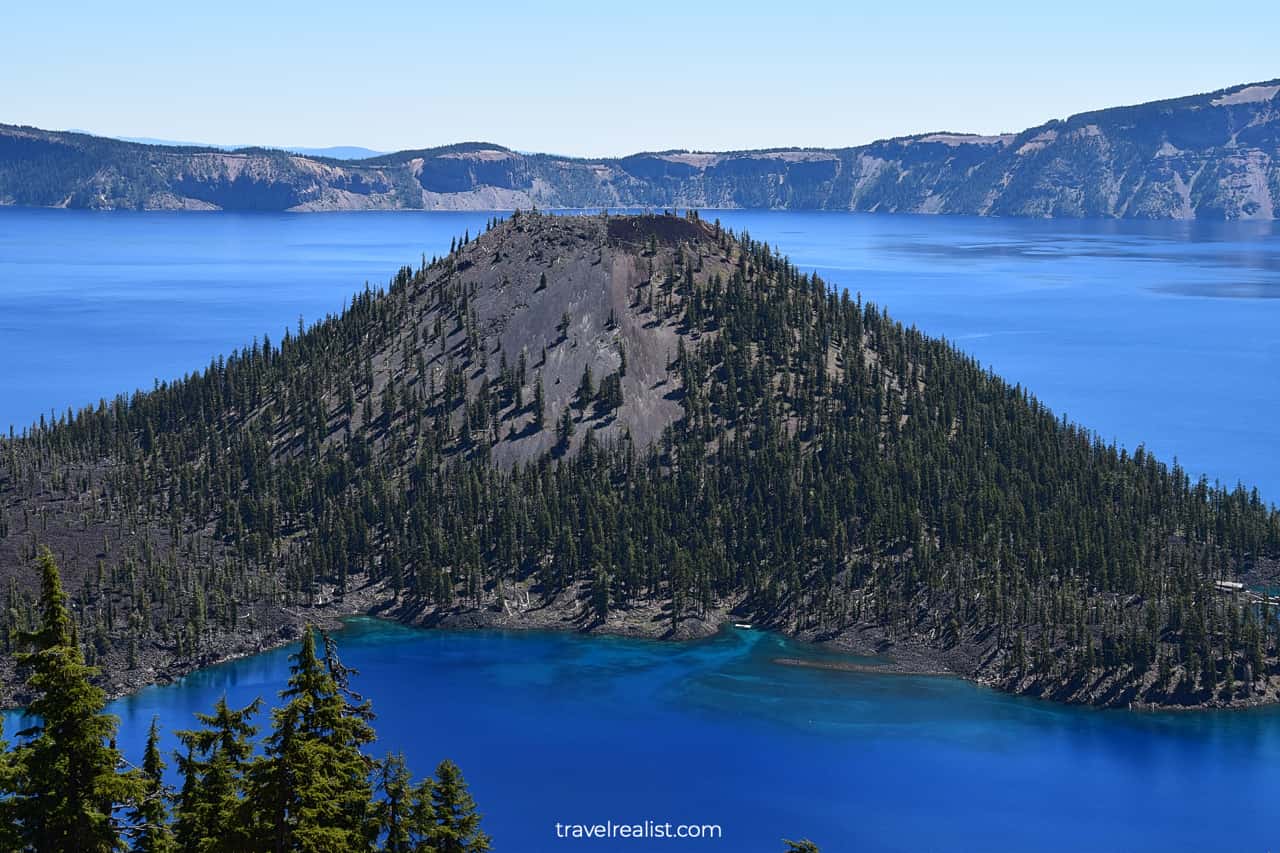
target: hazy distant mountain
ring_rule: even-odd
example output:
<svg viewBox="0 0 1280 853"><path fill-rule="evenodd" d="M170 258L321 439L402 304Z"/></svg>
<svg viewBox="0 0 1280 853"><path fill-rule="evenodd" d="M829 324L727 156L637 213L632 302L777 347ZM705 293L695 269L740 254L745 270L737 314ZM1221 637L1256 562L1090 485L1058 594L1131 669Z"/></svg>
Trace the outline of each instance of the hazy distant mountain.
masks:
<svg viewBox="0 0 1280 853"><path fill-rule="evenodd" d="M358 146L335 146L314 148L302 147L284 146L283 149L294 153L317 157L345 160L359 160L383 155L387 153Z"/></svg>
<svg viewBox="0 0 1280 853"><path fill-rule="evenodd" d="M238 144L230 145L202 142L174 140L146 137L113 136L107 138L146 145L168 147L180 147L211 148L230 152L245 149L269 148L307 156L346 160L366 159L388 153L359 146L308 147L302 146L264 146L256 144ZM72 129L70 133L92 135L88 130Z"/></svg>
<svg viewBox="0 0 1280 853"><path fill-rule="evenodd" d="M604 159L580 159L518 152L490 143L468 143L346 161L254 148L230 152L212 147L147 146L86 135L0 125L0 204L98 208L142 208L314 210L367 209L508 209L518 207L671 207L820 209L1052 217L1275 219L1280 200L1280 82L1241 85L1209 94L1084 113L1016 133L991 136L945 133L922 134L843 149L780 149L715 153L671 151Z"/></svg>

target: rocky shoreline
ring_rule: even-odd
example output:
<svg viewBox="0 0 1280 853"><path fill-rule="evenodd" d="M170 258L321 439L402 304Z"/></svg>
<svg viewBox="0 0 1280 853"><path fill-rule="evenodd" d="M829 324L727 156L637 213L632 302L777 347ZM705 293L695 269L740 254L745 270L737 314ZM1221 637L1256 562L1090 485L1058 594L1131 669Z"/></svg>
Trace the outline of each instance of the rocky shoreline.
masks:
<svg viewBox="0 0 1280 853"><path fill-rule="evenodd" d="M526 587L515 587L502 599L443 608L396 596L381 583L367 583L355 576L352 590L340 596L331 588L322 590L314 606L280 608L250 632L214 634L196 655L179 659L161 645L140 651L138 667L119 666L110 658L98 683L113 700L153 685L170 684L199 669L266 652L295 641L307 623L331 630L340 629L343 618L369 616L425 629L462 630L555 631L667 641L685 641L711 637L729 623L751 621L741 600L726 601L701 614L686 614L673 623L668 603L656 600L611 610L605 619L597 619L586 605L586 586L578 585L545 602ZM833 634L760 623L758 629L779 631L794 640L842 654L876 659L868 662L777 657L775 664L851 673L964 678L980 686L1061 704L1149 711L1190 711L1256 708L1280 702L1280 680L1271 679L1262 693L1235 698L1229 703L1219 699L1174 704L1125 700L1118 691L1108 691L1104 673L1091 689L994 676L980 646L962 645L944 651L909 638L892 638L881 626L861 625ZM0 709L13 709L25 704L11 655L0 661Z"/></svg>
<svg viewBox="0 0 1280 853"><path fill-rule="evenodd" d="M780 632L792 639L845 655L874 658L875 662L806 660L778 657L774 663L855 673L955 677L1006 693L1068 705L1148 711L1236 710L1280 704L1280 679L1272 677L1264 682L1261 690L1226 701L1217 696L1208 699L1175 692L1168 703L1135 701L1120 679L1102 670L1082 681L1003 675L990 645L979 642L959 643L943 650L912 636L893 636L880 625L857 625L834 634L767 622L759 622L758 628ZM583 587L571 589L543 604L526 589L498 604L449 608L416 608L406 602L387 601L370 614L425 628L449 629L548 630L671 641L699 639L713 635L727 623L756 621L742 600L729 600L702 614L685 616L673 627L667 603L657 601L611 611L605 620L594 619L586 606L587 590ZM1150 672L1142 684L1149 688L1156 674Z"/></svg>
<svg viewBox="0 0 1280 853"><path fill-rule="evenodd" d="M202 644L198 654L179 657L168 644L152 643L138 648L135 653L136 666L129 666L127 650L115 649L97 663L102 672L96 682L112 701L150 686L170 684L197 670L262 653L290 643L300 637L303 625L311 624L327 629L339 628L343 618L369 614L377 603L386 600L387 594L382 584L359 584L345 596L336 596L331 588L323 589L315 605L303 608L281 607L255 613L254 626L245 630L213 632ZM0 657L0 711L23 707L26 699L13 655Z"/></svg>

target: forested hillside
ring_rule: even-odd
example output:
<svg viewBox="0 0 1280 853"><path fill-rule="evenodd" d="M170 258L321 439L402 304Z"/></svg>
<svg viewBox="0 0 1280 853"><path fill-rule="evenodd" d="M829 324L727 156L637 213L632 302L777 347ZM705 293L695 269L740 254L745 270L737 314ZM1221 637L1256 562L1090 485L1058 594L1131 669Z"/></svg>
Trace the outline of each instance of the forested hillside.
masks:
<svg viewBox="0 0 1280 853"><path fill-rule="evenodd" d="M260 149L223 150L141 145L79 134L0 125L0 204L105 209L205 209L272 210L591 208L650 207L815 209L1047 217L1113 217L1155 219L1275 219L1280 203L1280 81L1270 81L1176 99L1084 113L1015 132L989 136L947 132L916 135L838 149L798 148L714 153L667 151L618 158L582 159L519 152L491 143L470 143L395 153L358 161L328 159Z"/></svg>
<svg viewBox="0 0 1280 853"><path fill-rule="evenodd" d="M540 625L677 637L705 633L730 616L809 638L918 658L1007 689L1097 704L1232 704L1274 700L1280 680L1275 612L1248 592L1220 589L1216 581L1273 577L1280 548L1280 515L1251 492L1196 482L1142 451L1125 452L1064 421L954 348L795 268L772 248L694 216L560 217L520 211L475 239L465 234L448 256L401 269L386 288L358 293L343 313L274 341L264 338L182 380L87 407L0 443L0 566L5 582L4 642L37 623L31 562L40 543L54 548L74 599L77 637L115 685L140 682L281 637L314 614L367 609L425 623Z"/></svg>

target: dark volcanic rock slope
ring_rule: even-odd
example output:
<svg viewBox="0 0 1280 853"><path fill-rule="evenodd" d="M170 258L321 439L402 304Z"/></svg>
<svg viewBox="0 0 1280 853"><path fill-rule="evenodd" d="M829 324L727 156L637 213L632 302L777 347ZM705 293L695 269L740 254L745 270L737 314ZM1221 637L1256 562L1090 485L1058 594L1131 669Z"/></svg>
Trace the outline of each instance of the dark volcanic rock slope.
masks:
<svg viewBox="0 0 1280 853"><path fill-rule="evenodd" d="M140 145L76 134L0 125L0 204L80 207L311 210L390 208L464 209L652 207L817 209L1049 217L1274 219L1280 202L1280 82L1272 81L1171 100L1084 113L1016 133L993 136L933 133L840 149L786 149L719 153L663 152L594 160L523 154L493 144L472 143L391 154L362 161L339 161L254 149L235 152Z"/></svg>
<svg viewBox="0 0 1280 853"><path fill-rule="evenodd" d="M928 337L798 271L769 247L693 217L562 217L520 212L430 263L400 269L387 289L358 293L344 312L277 343L264 339L180 381L96 405L0 444L0 636L10 649L35 618L30 560L41 543L53 547L75 596L79 636L117 691L282 640L304 620L368 610L433 624L534 626L674 637L704 634L731 617L1040 695L1095 704L1222 705L1274 701L1280 684L1277 626L1271 604L1221 581L1275 579L1280 515L1249 492L1196 483L1140 450L1129 455L1064 422L945 343Z"/></svg>
<svg viewBox="0 0 1280 853"><path fill-rule="evenodd" d="M515 373L522 402L532 403L538 382L543 387L546 429L535 429L533 406L517 406L514 398L496 408L497 438L490 451L493 460L502 465L533 460L552 450L557 440L552 427L560 413L574 404L582 376L589 367L596 382L621 371L624 352L628 367L619 375L623 403L617 410L588 406L581 417L600 441L615 441L625 428L639 445L648 445L682 414L675 378L670 372L679 337L675 320L648 310L648 297L661 291L664 279L670 277L675 238L682 235L695 243L704 228L682 220L666 220L669 231L660 250L647 251L642 235L628 234L621 219L608 225L597 219L538 218L536 227L513 226L496 230L482 242L463 247L447 277L465 281L466 316L442 320L459 330L461 343L440 337L444 358L434 355L435 382L445 382L451 345L475 395L482 392L485 378L493 388L504 384L503 372ZM432 336L439 311L427 311L419 317L419 338ZM569 445L576 449L586 433L573 436Z"/></svg>

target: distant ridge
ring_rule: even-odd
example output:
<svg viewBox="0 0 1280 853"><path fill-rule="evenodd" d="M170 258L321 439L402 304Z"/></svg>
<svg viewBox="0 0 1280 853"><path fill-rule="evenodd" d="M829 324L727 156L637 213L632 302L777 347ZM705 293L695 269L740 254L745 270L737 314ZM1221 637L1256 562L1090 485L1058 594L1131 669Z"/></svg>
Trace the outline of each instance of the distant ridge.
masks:
<svg viewBox="0 0 1280 853"><path fill-rule="evenodd" d="M949 132L918 134L842 149L796 148L725 152L664 151L593 160L519 152L489 142L473 142L353 159L340 159L356 149L318 149L302 154L259 148L228 151L214 147L152 146L74 133L0 124L0 204L101 209L234 209L243 210L472 209L633 207L809 209L1010 216L1169 219L1276 219L1280 205L1280 79L1174 99L1087 112L1014 133L986 136Z"/></svg>
<svg viewBox="0 0 1280 853"><path fill-rule="evenodd" d="M336 146L318 147L296 146L265 146L257 144L220 144L203 142L174 140L148 137L111 136L106 138L152 146L188 148L216 149L231 152L240 150L264 148L283 151L295 154L325 158L347 160L367 159L388 153L359 146ZM76 128L67 132L85 135L95 135L88 131Z"/></svg>

